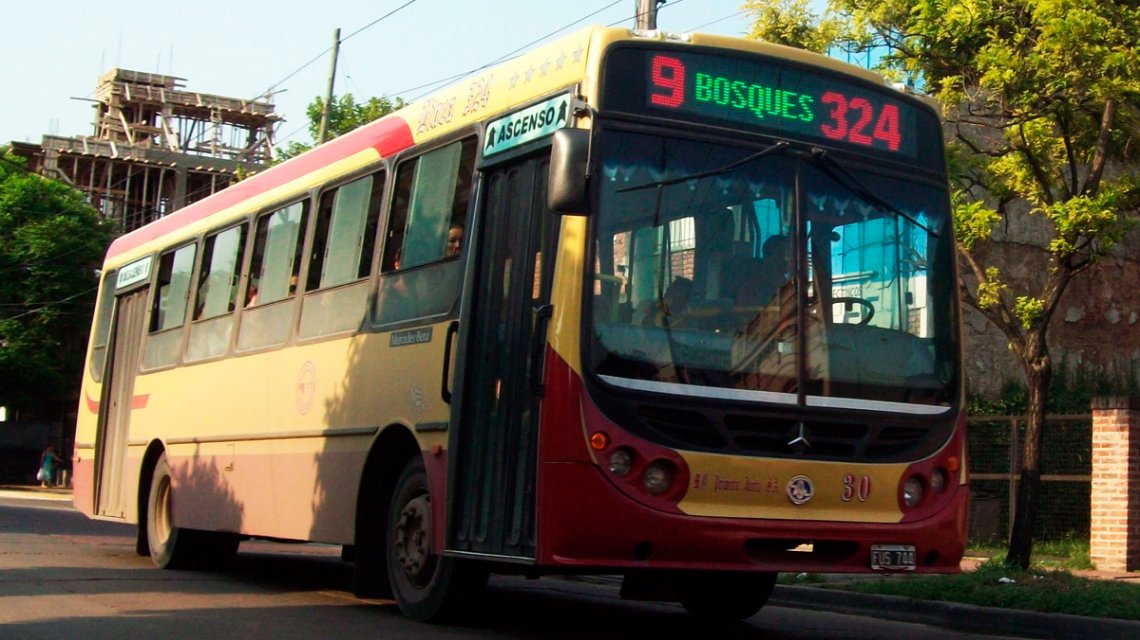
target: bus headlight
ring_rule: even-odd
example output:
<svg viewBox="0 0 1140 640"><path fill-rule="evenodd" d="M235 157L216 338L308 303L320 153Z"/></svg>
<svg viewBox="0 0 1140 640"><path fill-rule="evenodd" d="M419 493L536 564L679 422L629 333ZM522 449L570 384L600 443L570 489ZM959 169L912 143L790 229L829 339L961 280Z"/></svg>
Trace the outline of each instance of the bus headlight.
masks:
<svg viewBox="0 0 1140 640"><path fill-rule="evenodd" d="M668 490L672 481L673 473L671 464L663 460L656 460L647 466L644 472L643 477L644 486L649 493L653 495L661 495Z"/></svg>
<svg viewBox="0 0 1140 640"><path fill-rule="evenodd" d="M622 477L626 476L631 471L633 459L628 449L618 448L609 456L608 467L611 472L617 476Z"/></svg>
<svg viewBox="0 0 1140 640"><path fill-rule="evenodd" d="M906 480L903 486L903 500L907 507L911 508L915 508L921 503L923 496L923 484L921 480L918 476L912 476Z"/></svg>
<svg viewBox="0 0 1140 640"><path fill-rule="evenodd" d="M937 468L931 473L930 480L931 489L936 493L941 493L946 489L948 482L948 477L946 471L940 467Z"/></svg>

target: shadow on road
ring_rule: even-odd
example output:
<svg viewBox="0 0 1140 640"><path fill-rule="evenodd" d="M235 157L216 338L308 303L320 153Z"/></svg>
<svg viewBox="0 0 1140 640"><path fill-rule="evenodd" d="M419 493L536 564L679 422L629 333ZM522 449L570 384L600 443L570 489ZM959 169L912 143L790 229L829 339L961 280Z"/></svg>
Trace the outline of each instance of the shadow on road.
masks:
<svg viewBox="0 0 1140 640"><path fill-rule="evenodd" d="M162 571L134 553L134 527L90 520L72 511L5 507L0 522L6 554L19 559L0 571L0 595L6 603L0 613L0 640L157 638L272 639L341 637L436 638L611 639L697 637L782 639L807 636L764 630L762 613L759 625L742 624L712 629L687 615L679 606L620 601L614 585L550 578L539 580L496 576L481 600L472 603L473 613L459 624L443 627L406 621L391 601L362 601L351 596L352 566L340 560L337 547L245 541L231 569L219 572Z"/></svg>

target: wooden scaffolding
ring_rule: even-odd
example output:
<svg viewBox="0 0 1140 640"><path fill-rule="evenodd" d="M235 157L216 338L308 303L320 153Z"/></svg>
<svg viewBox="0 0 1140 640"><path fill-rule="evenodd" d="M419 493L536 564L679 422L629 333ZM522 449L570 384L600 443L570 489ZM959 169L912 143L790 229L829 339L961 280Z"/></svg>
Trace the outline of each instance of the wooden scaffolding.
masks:
<svg viewBox="0 0 1140 640"><path fill-rule="evenodd" d="M45 176L59 179L87 193L92 204L126 233L230 185L241 174L251 174L263 169L272 157L274 127L281 121L271 103L187 91L182 78L115 68L100 76L94 99L95 115L93 136L62 137L45 134L41 145L13 144L13 151L28 158L30 167Z"/></svg>

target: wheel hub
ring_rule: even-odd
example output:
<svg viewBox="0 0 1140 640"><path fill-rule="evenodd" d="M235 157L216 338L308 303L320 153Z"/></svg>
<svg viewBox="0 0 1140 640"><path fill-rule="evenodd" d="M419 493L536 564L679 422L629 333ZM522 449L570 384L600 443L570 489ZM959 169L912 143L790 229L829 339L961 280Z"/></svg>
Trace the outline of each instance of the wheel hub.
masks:
<svg viewBox="0 0 1140 640"><path fill-rule="evenodd" d="M408 502L400 513L396 527L394 544L397 561L407 576L415 582L421 582L431 575L431 523L430 500L426 495L414 498Z"/></svg>

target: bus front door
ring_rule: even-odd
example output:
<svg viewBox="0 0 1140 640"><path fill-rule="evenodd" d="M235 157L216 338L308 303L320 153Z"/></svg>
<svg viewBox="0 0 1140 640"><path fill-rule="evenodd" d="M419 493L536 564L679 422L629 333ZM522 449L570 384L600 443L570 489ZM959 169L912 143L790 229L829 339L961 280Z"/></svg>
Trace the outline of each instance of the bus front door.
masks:
<svg viewBox="0 0 1140 640"><path fill-rule="evenodd" d="M453 403L453 428L449 454L451 507L448 530L448 548L453 551L525 561L535 558L536 459L541 390L539 386L544 353L553 267L553 251L558 220L545 206L549 154L499 165L484 172L475 253L475 267L469 303L462 319L467 328L460 349L466 355L455 380L463 401Z"/></svg>
<svg viewBox="0 0 1140 640"><path fill-rule="evenodd" d="M125 518L124 485L128 479L125 468L131 412L134 401L134 384L138 365L147 305L147 288L117 298L116 302L110 356L106 364L96 440L95 495L95 514L106 517Z"/></svg>

